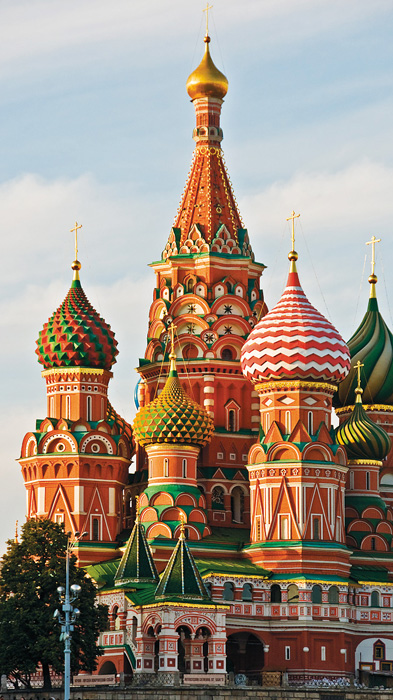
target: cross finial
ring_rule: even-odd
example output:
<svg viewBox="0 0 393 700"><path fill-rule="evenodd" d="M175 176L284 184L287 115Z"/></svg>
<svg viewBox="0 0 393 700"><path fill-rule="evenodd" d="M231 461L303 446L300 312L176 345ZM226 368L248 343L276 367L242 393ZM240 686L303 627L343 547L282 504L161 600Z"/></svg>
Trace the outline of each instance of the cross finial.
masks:
<svg viewBox="0 0 393 700"><path fill-rule="evenodd" d="M295 211L292 211L292 212L291 216L286 219L288 221L292 220L292 229L291 233L292 247L292 251L296 250L295 249L295 231L294 222L295 218L299 218L300 214L295 215Z"/></svg>
<svg viewBox="0 0 393 700"><path fill-rule="evenodd" d="M136 513L135 522L138 524L140 521L140 504L139 506L140 496L138 495L136 495L135 500L135 507Z"/></svg>
<svg viewBox="0 0 393 700"><path fill-rule="evenodd" d="M185 539L185 516L183 512L181 512L180 515L180 521L181 519L180 528L180 535L179 539Z"/></svg>
<svg viewBox="0 0 393 700"><path fill-rule="evenodd" d="M80 228L82 228L82 225L78 225L78 224L76 221L75 224L74 228L69 231L72 232L75 234L75 260L79 259L78 258L78 246L77 233Z"/></svg>
<svg viewBox="0 0 393 700"><path fill-rule="evenodd" d="M356 398L356 402L359 403L361 402L361 396L363 392L363 390L361 387L361 368L365 366L358 360L356 364L353 366L356 368L357 372L357 387L355 390Z"/></svg>
<svg viewBox="0 0 393 700"><path fill-rule="evenodd" d="M18 543L18 520L16 520L15 529L15 535L14 542L17 543Z"/></svg>
<svg viewBox="0 0 393 700"><path fill-rule="evenodd" d="M213 7L211 4L210 6L208 2L207 1L206 6L203 10L206 14L206 36L208 36L208 17L209 9L210 11Z"/></svg>
<svg viewBox="0 0 393 700"><path fill-rule="evenodd" d="M375 244L381 241L381 239L375 239L377 238L373 235L370 241L366 242L366 245L370 245L372 246L371 267L371 275L375 275Z"/></svg>
<svg viewBox="0 0 393 700"><path fill-rule="evenodd" d="M175 371L176 371L176 356L174 348L175 337L175 333L176 327L173 322L168 326L169 333L170 331L171 346L170 355L169 354L170 362L170 372Z"/></svg>

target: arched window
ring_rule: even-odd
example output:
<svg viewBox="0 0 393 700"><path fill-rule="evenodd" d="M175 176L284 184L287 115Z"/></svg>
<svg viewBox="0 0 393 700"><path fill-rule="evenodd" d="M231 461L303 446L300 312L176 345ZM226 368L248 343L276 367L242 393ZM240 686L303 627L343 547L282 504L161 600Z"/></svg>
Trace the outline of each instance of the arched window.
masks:
<svg viewBox="0 0 393 700"><path fill-rule="evenodd" d="M328 595L328 603L333 605L337 605L339 602L339 590L337 586L332 586L329 588Z"/></svg>
<svg viewBox="0 0 393 700"><path fill-rule="evenodd" d="M168 477L169 475L169 460L168 458L164 458L164 477Z"/></svg>
<svg viewBox="0 0 393 700"><path fill-rule="evenodd" d="M313 434L313 414L310 410L308 413L308 432L310 436Z"/></svg>
<svg viewBox="0 0 393 700"><path fill-rule="evenodd" d="M253 590L251 584L247 583L246 582L243 586L242 593L242 600L245 601L252 601L253 597Z"/></svg>
<svg viewBox="0 0 393 700"><path fill-rule="evenodd" d="M119 630L120 628L120 619L118 611L118 606L114 606L112 614L113 616L114 628L115 630Z"/></svg>
<svg viewBox="0 0 393 700"><path fill-rule="evenodd" d="M92 419L92 398L91 396L87 396L87 421L91 421Z"/></svg>
<svg viewBox="0 0 393 700"><path fill-rule="evenodd" d="M281 589L279 585L277 584L273 584L270 589L270 598L272 603L281 603L282 598L281 597Z"/></svg>
<svg viewBox="0 0 393 700"><path fill-rule="evenodd" d="M134 617L132 619L132 627L131 631L132 641L134 644L136 643L137 629L138 624L137 619L138 618Z"/></svg>
<svg viewBox="0 0 393 700"><path fill-rule="evenodd" d="M212 508L215 509L219 509L223 510L225 506L224 505L224 490L221 486L217 486L213 488L212 493Z"/></svg>
<svg viewBox="0 0 393 700"><path fill-rule="evenodd" d="M101 539L100 536L100 518L92 516L92 540L94 541L98 541Z"/></svg>
<svg viewBox="0 0 393 700"><path fill-rule="evenodd" d="M370 472L367 471L366 474L366 490L370 490Z"/></svg>
<svg viewBox="0 0 393 700"><path fill-rule="evenodd" d="M232 361L233 359L233 354L231 349L229 348L224 348L221 355L222 359L228 361Z"/></svg>
<svg viewBox="0 0 393 700"><path fill-rule="evenodd" d="M228 413L228 431L230 432L234 432L235 430L235 412L232 408Z"/></svg>
<svg viewBox="0 0 393 700"><path fill-rule="evenodd" d="M288 603L291 604L297 604L299 601L299 593L298 586L295 584L290 584L288 587Z"/></svg>
<svg viewBox="0 0 393 700"><path fill-rule="evenodd" d="M354 471L352 470L350 470L349 475L349 486L350 490L353 490L354 488Z"/></svg>
<svg viewBox="0 0 393 700"><path fill-rule="evenodd" d="M192 294L194 286L194 281L191 277L187 282L187 292Z"/></svg>
<svg viewBox="0 0 393 700"><path fill-rule="evenodd" d="M375 590L376 591L372 591L371 596L371 607L379 607L380 605L380 599L379 592Z"/></svg>
<svg viewBox="0 0 393 700"><path fill-rule="evenodd" d="M379 640L374 644L373 651L373 656L374 660L384 660L385 658L385 644Z"/></svg>
<svg viewBox="0 0 393 700"><path fill-rule="evenodd" d="M244 492L242 488L237 486L232 490L231 495L231 501L232 521L239 523L243 522L244 508Z"/></svg>
<svg viewBox="0 0 393 700"><path fill-rule="evenodd" d="M291 431L291 415L290 411L286 411L285 414L285 432L289 434Z"/></svg>
<svg viewBox="0 0 393 700"><path fill-rule="evenodd" d="M66 419L70 419L71 414L70 399L70 395L66 396L66 416L65 414Z"/></svg>
<svg viewBox="0 0 393 700"><path fill-rule="evenodd" d="M311 599L312 603L317 604L321 604L322 602L322 589L320 585L314 585L312 588L312 594Z"/></svg>
<svg viewBox="0 0 393 700"><path fill-rule="evenodd" d="M187 459L183 459L182 462L182 474L183 478L186 478L187 474Z"/></svg>
<svg viewBox="0 0 393 700"><path fill-rule="evenodd" d="M234 599L234 587L233 583L229 582L225 582L224 586L223 595L223 599L227 601L233 601Z"/></svg>

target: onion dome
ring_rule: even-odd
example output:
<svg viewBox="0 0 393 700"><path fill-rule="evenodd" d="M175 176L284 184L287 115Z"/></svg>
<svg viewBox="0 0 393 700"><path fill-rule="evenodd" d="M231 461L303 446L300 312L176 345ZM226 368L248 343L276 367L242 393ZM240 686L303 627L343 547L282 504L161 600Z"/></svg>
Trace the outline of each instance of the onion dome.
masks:
<svg viewBox="0 0 393 700"><path fill-rule="evenodd" d="M393 405L393 336L386 324L379 311L375 288L377 280L376 275L370 275L369 280L371 285L370 296L367 311L358 328L348 342L351 358L352 371L341 385L334 403L337 407L353 405L355 401L356 375L353 367L359 360L364 365L362 371L364 394L364 403L371 404Z"/></svg>
<svg viewBox="0 0 393 700"><path fill-rule="evenodd" d="M56 367L78 367L97 368L109 370L116 361L117 349L117 342L110 327L99 315L89 302L81 286L78 273L80 266L79 261L74 261L72 268L75 272L71 287L63 302L45 324L39 335L36 352L39 361L46 370Z"/></svg>
<svg viewBox="0 0 393 700"><path fill-rule="evenodd" d="M135 439L143 446L161 443L182 443L203 446L210 441L214 428L213 421L204 408L190 398L182 388L176 371L175 356L172 351L170 357L171 361L170 370L164 389L158 397L138 411L134 420L133 429Z"/></svg>
<svg viewBox="0 0 393 700"><path fill-rule="evenodd" d="M204 39L206 46L205 53L200 64L190 75L186 84L187 91L192 101L199 98L209 97L224 98L228 89L228 81L225 75L217 69L211 58L209 48L210 37L206 35Z"/></svg>
<svg viewBox="0 0 393 700"><path fill-rule="evenodd" d="M363 407L361 398L362 390L359 385L361 381L358 381L358 385L355 390L356 400L354 408L350 416L337 428L336 433L337 442L345 447L349 459L356 459L382 461L386 456L390 450L391 442L389 436L384 429L371 420Z"/></svg>
<svg viewBox="0 0 393 700"><path fill-rule="evenodd" d="M265 315L252 331L242 349L241 364L243 373L250 381L257 382L287 379L305 379L338 383L347 375L350 365L349 351L342 337L329 321L311 305L300 284L295 263L298 254L294 250L289 255L291 266L286 287L279 301L273 309Z"/></svg>
<svg viewBox="0 0 393 700"><path fill-rule="evenodd" d="M113 421L118 428L120 435L124 435L128 439L131 446L133 446L133 437L131 425L121 416L115 410L109 400L107 402L107 421Z"/></svg>

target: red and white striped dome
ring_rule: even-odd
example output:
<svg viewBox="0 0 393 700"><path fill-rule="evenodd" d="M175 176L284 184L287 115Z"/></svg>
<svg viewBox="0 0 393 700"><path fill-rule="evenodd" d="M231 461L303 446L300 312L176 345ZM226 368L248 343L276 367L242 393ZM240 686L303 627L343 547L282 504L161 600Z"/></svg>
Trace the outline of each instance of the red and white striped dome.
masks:
<svg viewBox="0 0 393 700"><path fill-rule="evenodd" d="M350 356L348 348L341 336L331 323L311 305L303 291L296 270L292 270L289 274L286 288L277 304L253 329L242 349L241 358L242 371L246 378L254 382L288 379L308 379L338 383L348 374L350 367Z"/></svg>

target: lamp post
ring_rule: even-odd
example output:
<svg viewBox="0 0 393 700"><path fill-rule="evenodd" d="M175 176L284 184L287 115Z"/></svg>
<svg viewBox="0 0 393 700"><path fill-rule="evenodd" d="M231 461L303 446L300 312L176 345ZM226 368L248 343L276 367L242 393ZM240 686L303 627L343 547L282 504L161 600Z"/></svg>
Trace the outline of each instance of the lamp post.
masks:
<svg viewBox="0 0 393 700"><path fill-rule="evenodd" d="M66 564L66 575L65 588L59 586L57 590L62 607L63 616L57 608L54 613L54 618L58 621L61 626L61 631L60 640L64 642L64 700L70 700L71 659L71 635L74 630L74 624L80 613L79 609L72 605L80 593L81 589L80 584L74 584L70 586L70 558L75 545L84 537L89 533L83 533L75 532L74 539L71 539L71 533L67 533Z"/></svg>

